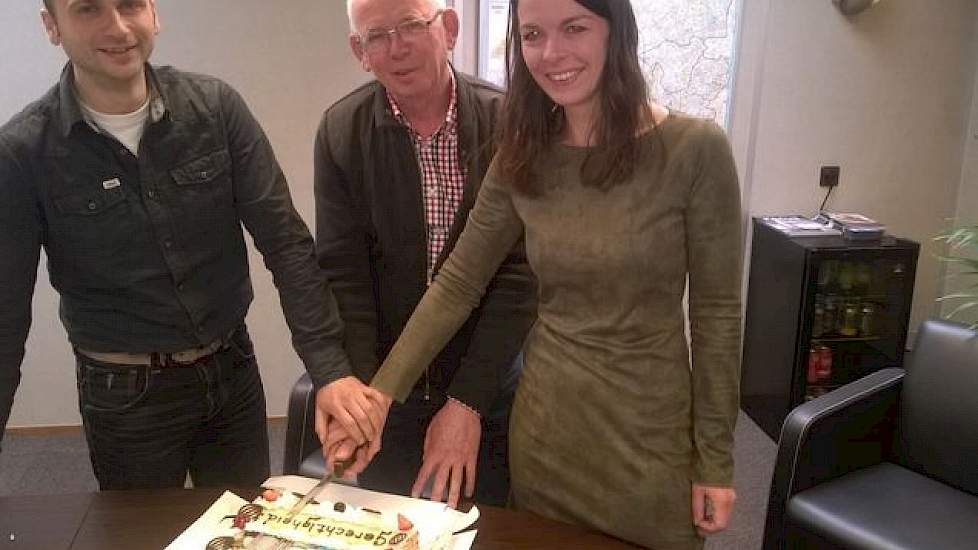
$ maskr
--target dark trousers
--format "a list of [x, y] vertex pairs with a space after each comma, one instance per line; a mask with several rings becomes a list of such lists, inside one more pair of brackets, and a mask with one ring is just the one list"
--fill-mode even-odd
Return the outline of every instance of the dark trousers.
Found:
[[102, 490], [145, 488], [183, 487], [188, 470], [195, 486], [260, 485], [269, 475], [269, 452], [264, 395], [259, 371], [246, 329], [242, 327], [232, 336], [227, 345], [211, 356], [192, 365], [170, 367], [116, 365], [101, 363], [77, 354], [77, 379], [80, 408], [94, 472]]
[[[429, 400], [425, 400], [423, 391], [415, 388], [403, 405], [394, 401], [390, 410], [384, 431], [382, 448], [364, 472], [358, 476], [358, 486], [368, 489], [396, 494], [409, 495], [422, 464], [423, 446], [427, 428], [432, 418], [444, 404], [447, 398], [440, 392], [433, 392]], [[508, 447], [508, 425], [514, 390], [500, 393], [490, 411], [482, 420], [482, 434], [478, 459], [474, 500], [479, 503], [501, 506], [506, 504], [509, 490]], [[433, 473], [423, 496], [428, 496], [430, 485], [435, 477]]]

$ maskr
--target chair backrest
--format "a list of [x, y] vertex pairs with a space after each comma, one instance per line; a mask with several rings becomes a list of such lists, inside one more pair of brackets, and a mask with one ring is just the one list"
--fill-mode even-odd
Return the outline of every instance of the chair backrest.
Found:
[[900, 458], [907, 467], [965, 491], [978, 495], [978, 332], [948, 321], [930, 320], [922, 324], [916, 343], [906, 368], [907, 372], [903, 385], [900, 419], [899, 450]]
[[287, 424], [284, 450], [283, 473], [287, 475], [298, 475], [300, 465], [307, 456], [320, 447], [320, 443], [315, 430], [315, 389], [307, 372], [303, 373], [294, 385], [290, 394], [287, 415]]

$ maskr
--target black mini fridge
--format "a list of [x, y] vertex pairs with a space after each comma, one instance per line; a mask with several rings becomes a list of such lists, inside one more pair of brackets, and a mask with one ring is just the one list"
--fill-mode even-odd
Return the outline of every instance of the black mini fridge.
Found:
[[769, 437], [777, 441], [786, 414], [799, 404], [882, 368], [902, 365], [911, 306], [919, 243], [886, 235], [880, 239], [865, 241], [848, 241], [839, 236], [790, 236], [766, 224], [762, 218], [754, 218], [744, 338], [741, 392], [741, 406]]

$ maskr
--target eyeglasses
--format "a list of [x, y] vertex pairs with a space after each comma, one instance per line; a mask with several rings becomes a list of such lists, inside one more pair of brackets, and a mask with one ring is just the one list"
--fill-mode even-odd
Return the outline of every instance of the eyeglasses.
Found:
[[437, 10], [433, 16], [427, 20], [421, 19], [408, 19], [391, 28], [369, 29], [365, 35], [359, 35], [355, 38], [364, 50], [369, 53], [378, 53], [385, 52], [390, 46], [395, 34], [399, 36], [402, 40], [409, 41], [416, 39], [425, 33], [429, 31], [430, 27], [438, 17], [442, 15], [444, 10]]

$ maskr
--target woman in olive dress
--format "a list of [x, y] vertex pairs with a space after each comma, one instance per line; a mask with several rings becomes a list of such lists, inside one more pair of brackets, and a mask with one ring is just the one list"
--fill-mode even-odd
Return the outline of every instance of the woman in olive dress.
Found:
[[[559, 520], [585, 525], [651, 548], [701, 549], [704, 537], [727, 527], [734, 503], [732, 445], [738, 407], [742, 255], [740, 193], [729, 144], [717, 124], [670, 111], [650, 101], [637, 54], [638, 31], [630, 3], [625, 0], [512, 0], [509, 52], [511, 70], [498, 152], [461, 238], [371, 384], [388, 395], [402, 400], [435, 354], [467, 318], [508, 250], [524, 233], [529, 261], [539, 280], [538, 318], [524, 345], [525, 366], [511, 415], [510, 454], [513, 506]], [[688, 289], [689, 342], [682, 297]]]

